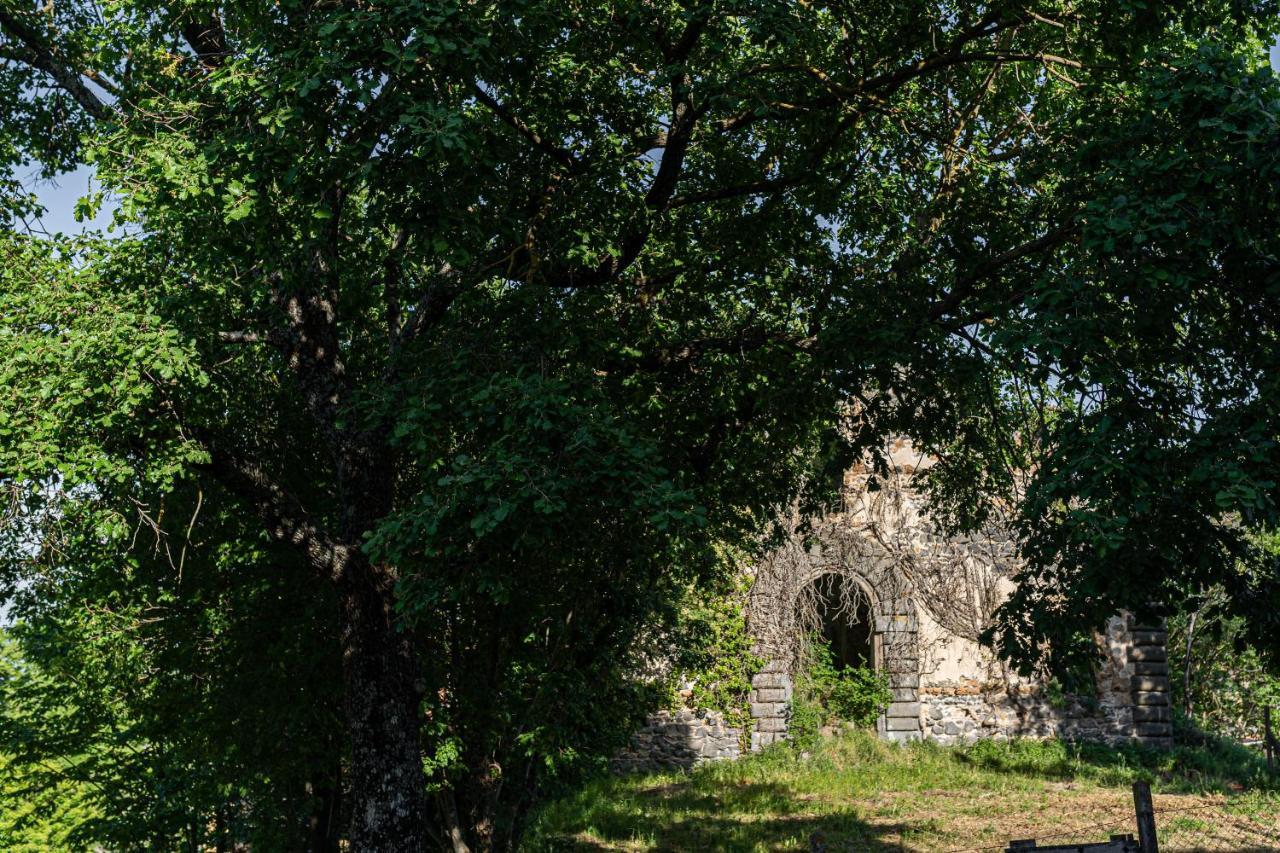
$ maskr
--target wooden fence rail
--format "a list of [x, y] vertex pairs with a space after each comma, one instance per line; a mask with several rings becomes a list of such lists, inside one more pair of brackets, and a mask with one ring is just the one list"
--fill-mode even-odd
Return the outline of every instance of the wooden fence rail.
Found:
[[1008, 853], [1019, 853], [1023, 851], [1035, 851], [1039, 853], [1159, 853], [1154, 812], [1149, 785], [1144, 782], [1136, 782], [1133, 787], [1135, 818], [1138, 834], [1136, 839], [1133, 834], [1111, 835], [1108, 841], [1092, 843], [1054, 844], [1042, 846], [1034, 839], [1011, 841], [1006, 849]]

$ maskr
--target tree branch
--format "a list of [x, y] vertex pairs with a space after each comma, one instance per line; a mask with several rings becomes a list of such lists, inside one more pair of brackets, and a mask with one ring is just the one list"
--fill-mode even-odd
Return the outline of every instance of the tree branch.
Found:
[[809, 152], [807, 165], [787, 174], [758, 181], [731, 185], [678, 197], [672, 200], [669, 207], [673, 208], [694, 204], [753, 195], [776, 193], [800, 185], [817, 175], [822, 162], [842, 136], [855, 125], [862, 115], [862, 111], [850, 111], [838, 124], [829, 136]]
[[1054, 229], [1039, 237], [1023, 243], [980, 263], [966, 276], [957, 279], [950, 292], [926, 309], [927, 316], [934, 321], [940, 320], [955, 312], [965, 300], [974, 294], [976, 285], [996, 274], [1007, 265], [1021, 259], [1067, 242], [1079, 234], [1079, 223], [1073, 220]]
[[272, 539], [296, 548], [308, 563], [331, 579], [337, 580], [349, 561], [350, 549], [336, 542], [312, 520], [300, 501], [272, 479], [260, 465], [232, 454], [224, 448], [206, 441], [211, 461], [202, 467], [231, 492], [255, 507]]
[[14, 40], [21, 49], [16, 53], [20, 59], [32, 67], [47, 74], [87, 112], [96, 119], [102, 120], [108, 117], [111, 111], [108, 105], [89, 89], [81, 79], [84, 75], [67, 64], [58, 56], [55, 47], [44, 43], [37, 33], [10, 11], [0, 8], [0, 32]]
[[216, 12], [211, 12], [204, 22], [191, 21], [183, 26], [182, 33], [184, 39], [195, 53], [201, 65], [209, 72], [221, 66], [230, 53], [221, 19]]
[[681, 172], [692, 133], [697, 120], [697, 112], [694, 108], [691, 74], [682, 71], [671, 80], [671, 119], [665, 145], [657, 173], [645, 199], [646, 206], [655, 210], [665, 209], [673, 193]]
[[545, 139], [484, 90], [480, 84], [473, 84], [473, 92], [479, 102], [485, 106], [503, 122], [514, 129], [537, 149], [572, 171], [578, 167], [578, 160], [568, 150], [553, 144]]
[[437, 281], [429, 287], [412, 309], [411, 316], [402, 324], [398, 336], [398, 347], [414, 340], [426, 330], [434, 326], [443, 318], [449, 307], [462, 291], [461, 275], [447, 266]]
[[388, 339], [388, 352], [393, 355], [398, 347], [401, 333], [400, 285], [403, 274], [401, 263], [401, 256], [408, 241], [408, 232], [401, 227], [394, 236], [383, 264], [383, 280], [384, 316]]
[[818, 348], [818, 339], [814, 336], [796, 336], [765, 329], [747, 329], [736, 335], [703, 337], [655, 350], [627, 362], [623, 372], [662, 370], [693, 363], [708, 353], [736, 354], [745, 355], [773, 345], [799, 353], [812, 353]]

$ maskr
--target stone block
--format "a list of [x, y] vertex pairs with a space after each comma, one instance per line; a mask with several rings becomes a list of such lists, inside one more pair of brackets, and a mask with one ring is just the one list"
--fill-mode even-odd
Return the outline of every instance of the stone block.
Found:
[[919, 702], [893, 702], [888, 707], [886, 714], [887, 717], [909, 717], [915, 719], [919, 719], [921, 706]]
[[1166, 693], [1148, 692], [1134, 692], [1133, 697], [1134, 705], [1145, 706], [1165, 706], [1169, 705], [1169, 695]]
[[908, 598], [890, 598], [882, 601], [880, 610], [887, 614], [893, 615], [900, 614], [912, 614], [914, 610]]
[[889, 673], [919, 673], [919, 660], [914, 655], [909, 657], [905, 656], [896, 656], [886, 655], [885, 668]]
[[1135, 691], [1152, 692], [1169, 692], [1170, 686], [1169, 679], [1166, 677], [1145, 675], [1143, 676], [1136, 675], [1131, 678], [1131, 690]]
[[918, 689], [920, 682], [918, 672], [902, 672], [888, 671], [888, 680], [891, 688], [911, 688]]
[[1167, 662], [1136, 662], [1132, 663], [1133, 672], [1138, 675], [1145, 675], [1168, 676], [1169, 670]]
[[789, 680], [785, 674], [777, 672], [761, 672], [753, 676], [751, 684], [753, 688], [787, 688]]
[[1164, 646], [1167, 639], [1167, 635], [1164, 631], [1148, 630], [1135, 630], [1132, 634], [1132, 641], [1134, 645], [1141, 646], [1157, 645]]
[[785, 739], [785, 735], [777, 733], [769, 733], [757, 732], [752, 734], [752, 740], [751, 747], [752, 751], [758, 751], [767, 746]]
[[913, 717], [909, 718], [901, 717], [890, 717], [885, 720], [885, 728], [886, 732], [912, 731], [918, 732], [920, 729], [919, 719]]
[[891, 687], [892, 700], [897, 701], [917, 701], [919, 694], [919, 690], [915, 687]]
[[1135, 732], [1138, 737], [1143, 738], [1166, 738], [1171, 736], [1171, 725], [1168, 723], [1140, 723], [1135, 728]]
[[882, 615], [875, 617], [875, 630], [883, 634], [906, 633], [914, 634], [918, 632], [919, 626], [917, 617], [913, 614], [899, 614]]
[[1167, 706], [1148, 705], [1134, 707], [1132, 711], [1134, 723], [1159, 722], [1167, 722], [1171, 720], [1171, 709]]
[[757, 720], [757, 730], [762, 733], [781, 733], [786, 731], [786, 722], [783, 718], [777, 717], [768, 717]]
[[1167, 654], [1165, 648], [1161, 646], [1135, 646], [1130, 649], [1128, 654], [1130, 662], [1167, 662]]
[[755, 697], [756, 701], [761, 703], [772, 702], [784, 702], [788, 699], [786, 688], [760, 688], [755, 691], [756, 695]]

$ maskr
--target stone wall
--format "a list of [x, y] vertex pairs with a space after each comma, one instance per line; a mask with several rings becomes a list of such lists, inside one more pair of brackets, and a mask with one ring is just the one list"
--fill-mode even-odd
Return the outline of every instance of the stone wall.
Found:
[[1107, 741], [1134, 740], [1162, 747], [1171, 744], [1168, 674], [1162, 630], [1137, 625], [1128, 617], [1114, 617], [1097, 639], [1100, 658], [1094, 694], [1083, 697], [1054, 697], [1046, 684], [1017, 678], [979, 641], [993, 613], [1012, 591], [1019, 564], [1013, 535], [997, 516], [982, 530], [962, 536], [948, 536], [929, 519], [927, 503], [914, 485], [915, 473], [934, 464], [902, 439], [886, 447], [890, 472], [875, 473], [865, 464], [848, 471], [841, 504], [825, 517], [807, 520], [791, 519], [792, 532], [754, 566], [747, 625], [767, 666], [752, 680], [753, 751], [785, 738], [790, 714], [792, 676], [799, 661], [795, 645], [811, 627], [801, 623], [797, 604], [803, 590], [827, 574], [843, 577], [865, 593], [873, 619], [874, 666], [888, 677], [893, 700], [876, 725], [881, 736], [898, 742], [924, 738], [952, 744], [987, 737], [1058, 737]]
[[921, 691], [922, 726], [925, 738], [948, 744], [972, 742], [981, 738], [1048, 737], [1116, 743], [1132, 740], [1164, 748], [1172, 743], [1168, 698], [1169, 684], [1163, 629], [1137, 626], [1130, 617], [1113, 617], [1097, 640], [1101, 657], [1093, 696], [1051, 696], [1045, 686], [1033, 683], [988, 682], [966, 679], [925, 685]]
[[630, 745], [612, 759], [611, 768], [616, 772], [658, 771], [688, 768], [704, 761], [738, 758], [741, 752], [742, 729], [726, 725], [722, 715], [716, 712], [698, 712], [687, 710], [672, 712], [663, 710], [651, 715], [643, 728], [633, 734]]
[[753, 752], [786, 738], [787, 724], [793, 691], [791, 678], [779, 662], [775, 661], [753, 676], [750, 698], [750, 711], [754, 724], [750, 746]]
[[971, 743], [980, 739], [1005, 740], [1016, 737], [1058, 737], [1068, 740], [1086, 740], [1116, 743], [1129, 739], [1133, 717], [1128, 707], [1100, 704], [1091, 697], [1068, 696], [1054, 700], [1040, 690], [1011, 691], [1000, 686], [961, 685], [954, 687], [935, 686], [922, 689], [921, 703], [924, 738], [943, 744]]
[[1138, 626], [1131, 630], [1131, 644], [1128, 649], [1129, 694], [1132, 705], [1135, 739], [1152, 746], [1167, 747], [1172, 746], [1172, 726], [1170, 696], [1170, 682], [1166, 648], [1167, 636], [1162, 627]]

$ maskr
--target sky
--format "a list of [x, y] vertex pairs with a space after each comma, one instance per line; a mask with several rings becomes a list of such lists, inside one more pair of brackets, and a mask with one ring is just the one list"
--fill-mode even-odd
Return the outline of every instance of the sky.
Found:
[[[74, 234], [93, 228], [105, 228], [111, 217], [111, 207], [105, 204], [96, 220], [88, 223], [76, 223], [73, 213], [77, 200], [88, 192], [92, 179], [92, 168], [86, 166], [77, 171], [63, 175], [52, 181], [42, 182], [34, 188], [47, 211], [40, 221], [49, 233], [60, 232]], [[1270, 50], [1270, 59], [1273, 68], [1280, 72], [1280, 41]]]

